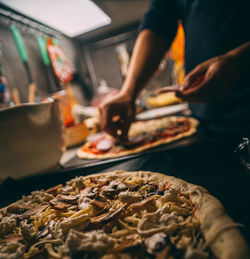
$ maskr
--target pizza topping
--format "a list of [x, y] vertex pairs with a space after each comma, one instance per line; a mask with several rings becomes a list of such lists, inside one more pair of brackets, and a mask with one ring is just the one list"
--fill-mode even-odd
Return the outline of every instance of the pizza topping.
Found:
[[21, 214], [28, 210], [33, 209], [33, 206], [32, 205], [24, 204], [14, 204], [10, 206], [7, 209], [7, 211], [8, 213]]
[[0, 250], [0, 257], [3, 258], [23, 258], [23, 256], [25, 252], [25, 246], [19, 242], [9, 242], [8, 244], [1, 249]]
[[[211, 259], [206, 247], [207, 243], [201, 242], [204, 238], [199, 234], [200, 228], [198, 219], [194, 215], [194, 205], [191, 201], [185, 185], [180, 188], [175, 183], [158, 180], [154, 176], [141, 172], [135, 175], [131, 174], [127, 175], [120, 172], [115, 172], [108, 177], [104, 174], [100, 176], [79, 177], [67, 182], [65, 187], [59, 185], [55, 188], [51, 188], [45, 191], [34, 192], [16, 203], [0, 211], [0, 258], [11, 258], [17, 254], [17, 258], [72, 258], [76, 256], [90, 258], [156, 258], [190, 259], [198, 258]], [[3, 249], [10, 248], [9, 243], [18, 244], [8, 253], [3, 252]], [[21, 252], [17, 253], [19, 248]]]
[[36, 231], [33, 225], [28, 224], [26, 219], [24, 222], [23, 220], [20, 224], [20, 227], [22, 235], [25, 239], [29, 241], [35, 236], [36, 232]]
[[61, 202], [55, 198], [56, 199], [54, 199], [50, 201], [50, 204], [54, 209], [59, 210], [65, 210], [70, 207], [70, 204], [69, 204], [62, 202]]
[[133, 210], [137, 210], [142, 208], [146, 208], [150, 210], [152, 210], [152, 207], [155, 207], [155, 201], [154, 197], [150, 197], [148, 198], [143, 200], [132, 204], [129, 207], [129, 209]]
[[55, 196], [56, 196], [60, 189], [61, 187], [62, 189], [62, 184], [60, 184], [56, 186], [48, 189], [44, 192], [54, 195]]
[[96, 144], [102, 140], [105, 139], [106, 135], [106, 133], [104, 132], [99, 132], [99, 133], [91, 135], [86, 138], [86, 142], [90, 142], [94, 144]]
[[146, 243], [148, 253], [153, 254], [155, 254], [163, 249], [168, 243], [169, 245], [168, 235], [163, 232], [159, 232], [161, 233], [157, 233], [148, 238], [145, 239], [145, 245]]
[[171, 249], [171, 245], [166, 246], [159, 254], [158, 252], [156, 259], [164, 259], [169, 258], [170, 251]]
[[83, 233], [79, 232], [75, 230], [71, 229], [68, 235], [66, 240], [65, 245], [70, 251], [73, 255], [74, 254], [81, 252], [88, 252], [101, 253], [106, 251], [114, 245], [114, 240], [101, 230], [94, 230], [89, 232]]
[[129, 148], [129, 147], [133, 147], [137, 145], [139, 145], [147, 141], [147, 137], [144, 135], [140, 135], [142, 136], [138, 136], [130, 137], [128, 141], [128, 142], [121, 143], [126, 147]]
[[86, 188], [80, 191], [81, 196], [91, 198], [89, 199], [94, 199], [99, 193], [99, 188], [89, 187]]
[[123, 192], [119, 193], [119, 195], [118, 196], [121, 201], [125, 203], [132, 204], [130, 203], [135, 203], [143, 199], [143, 196], [139, 194], [137, 194], [133, 192], [125, 191], [127, 192]]
[[65, 195], [69, 194], [74, 191], [73, 187], [71, 186], [66, 185], [66, 186], [62, 188], [62, 190], [61, 194], [65, 194]]
[[48, 204], [50, 200], [54, 199], [54, 196], [50, 194], [43, 191], [35, 191], [30, 194], [32, 195], [24, 196], [23, 197], [23, 201], [29, 203], [29, 204], [32, 203], [40, 204], [41, 205]]
[[94, 200], [89, 203], [99, 209], [105, 210], [110, 208], [110, 202], [108, 202], [108, 200], [101, 196], [99, 196]]
[[61, 194], [62, 195], [59, 195], [56, 197], [59, 201], [70, 204], [76, 204], [78, 197], [76, 196], [65, 195]]
[[12, 233], [6, 236], [2, 239], [0, 241], [0, 247], [1, 247], [6, 244], [12, 242], [17, 242], [23, 240], [23, 237], [21, 235], [14, 233]]
[[91, 223], [93, 223], [97, 226], [99, 225], [97, 224], [102, 224], [112, 220], [116, 218], [121, 215], [125, 211], [128, 206], [129, 205], [125, 203], [125, 204], [120, 207], [119, 209], [112, 211], [112, 210], [109, 212], [104, 214], [97, 217], [91, 218]]
[[110, 150], [113, 146], [115, 142], [114, 139], [108, 138], [110, 139], [104, 139], [99, 142], [98, 143], [96, 146], [96, 147], [98, 150], [106, 152], [106, 151]]
[[82, 178], [78, 178], [77, 180], [76, 178], [75, 185], [79, 191], [80, 190], [81, 190], [85, 188], [86, 187], [83, 182]]
[[59, 228], [61, 229], [63, 237], [67, 234], [70, 229], [77, 227], [77, 230], [81, 231], [87, 227], [90, 221], [89, 218], [88, 214], [83, 214], [76, 217], [72, 217], [64, 219], [60, 224], [59, 222]]
[[155, 212], [147, 214], [138, 224], [138, 228], [137, 226], [138, 232], [142, 235], [151, 235], [160, 232], [164, 232], [168, 234], [173, 234], [175, 230], [176, 230], [178, 226], [177, 217], [177, 213], [175, 212], [169, 213], [170, 209], [166, 205], [159, 209]]
[[166, 142], [177, 139], [176, 136], [180, 135], [184, 137], [186, 132], [188, 133], [191, 128], [191, 133], [189, 134], [195, 133], [198, 123], [193, 118], [191, 119], [183, 117], [166, 117], [164, 118], [151, 120], [143, 122], [139, 121], [132, 124], [129, 131], [128, 141], [126, 142], [118, 143], [116, 139], [104, 132], [92, 136], [87, 138], [86, 142], [78, 153], [79, 156], [83, 158], [106, 158], [107, 154], [107, 158], [121, 156], [131, 154], [128, 152], [134, 153], [138, 148], [138, 152], [151, 147], [156, 141], [159, 145], [165, 143], [164, 140], [166, 140]]
[[16, 228], [17, 224], [17, 216], [15, 214], [8, 216], [2, 218], [4, 219], [1, 219], [0, 224], [0, 236], [4, 236], [10, 233]]
[[142, 240], [138, 239], [136, 240], [131, 238], [127, 238], [129, 239], [126, 239], [120, 244], [114, 248], [110, 250], [109, 249], [109, 253], [114, 253], [127, 252], [131, 252], [141, 247], [142, 245]]
[[42, 239], [46, 239], [47, 236], [47, 239], [51, 238], [50, 232], [49, 232], [48, 228], [44, 228], [43, 230], [37, 232], [35, 236], [36, 240]]
[[27, 217], [31, 217], [30, 216], [34, 215], [43, 211], [47, 208], [48, 208], [48, 205], [43, 205], [41, 206], [37, 206], [30, 209], [24, 212], [21, 216], [22, 220], [23, 219]]

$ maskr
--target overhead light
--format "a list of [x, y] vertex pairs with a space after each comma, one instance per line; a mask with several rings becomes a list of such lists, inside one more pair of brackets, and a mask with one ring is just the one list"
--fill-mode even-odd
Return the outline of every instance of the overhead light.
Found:
[[11, 8], [28, 16], [65, 34], [70, 37], [74, 37], [87, 32], [101, 27], [107, 25], [111, 23], [111, 18], [91, 0], [1, 0], [2, 3]]

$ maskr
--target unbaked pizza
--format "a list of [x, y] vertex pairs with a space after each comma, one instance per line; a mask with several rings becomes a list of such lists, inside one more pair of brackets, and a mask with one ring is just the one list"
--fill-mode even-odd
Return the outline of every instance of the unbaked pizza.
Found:
[[114, 171], [112, 172], [78, 177], [69, 181], [65, 186], [59, 185], [47, 190], [35, 191], [16, 202], [0, 210], [0, 258], [100, 258], [104, 259], [129, 258], [160, 258], [183, 259], [248, 259], [248, 247], [237, 226], [227, 215], [221, 203], [203, 188], [173, 177], [167, 176], [159, 173], [140, 171], [132, 172]]
[[86, 142], [77, 152], [78, 158], [93, 159], [102, 159], [119, 157], [137, 153], [160, 145], [169, 143], [185, 137], [191, 136], [197, 132], [197, 127], [199, 123], [196, 119], [187, 117], [168, 116], [170, 117], [165, 117], [151, 120], [134, 122], [130, 127], [128, 137], [129, 141], [126, 143], [121, 143], [107, 133], [103, 132], [93, 135], [88, 138]]

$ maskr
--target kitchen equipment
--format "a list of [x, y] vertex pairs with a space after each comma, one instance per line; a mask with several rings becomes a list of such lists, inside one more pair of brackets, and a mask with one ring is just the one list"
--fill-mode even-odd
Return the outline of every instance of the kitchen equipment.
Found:
[[2, 109], [0, 112], [0, 177], [3, 178], [10, 177], [17, 178], [32, 174], [47, 172], [58, 167], [58, 163], [65, 148], [65, 133], [58, 103], [58, 101], [51, 98], [42, 103], [28, 104], [22, 104], [18, 106]]
[[56, 92], [52, 94], [52, 98], [56, 99], [59, 101], [59, 105], [62, 115], [63, 119], [63, 123], [65, 127], [66, 135], [66, 145], [67, 147], [71, 147], [76, 145], [82, 143], [89, 134], [89, 131], [84, 121], [79, 123], [76, 123], [73, 116], [72, 111], [72, 105], [71, 100], [66, 91], [67, 90], [62, 90]]
[[70, 66], [66, 56], [63, 50], [49, 37], [47, 40], [47, 50], [53, 70], [55, 75], [64, 87], [65, 89], [61, 91], [54, 94], [54, 96], [60, 100], [60, 106], [63, 114], [65, 129], [66, 127], [66, 146], [69, 147], [82, 143], [89, 133], [88, 129], [84, 122], [77, 124], [74, 120], [73, 113], [72, 115], [72, 110], [78, 103], [75, 97], [72, 89], [70, 83], [73, 78], [73, 73]]
[[47, 50], [50, 61], [55, 75], [58, 79], [64, 86], [68, 96], [69, 96], [72, 108], [76, 103], [77, 105], [77, 101], [75, 97], [72, 89], [70, 83], [72, 81], [73, 77], [73, 73], [68, 61], [68, 60], [64, 52], [52, 39], [48, 37], [47, 40]]
[[28, 57], [27, 53], [22, 36], [20, 32], [16, 26], [15, 25], [11, 25], [11, 28], [15, 43], [17, 49], [21, 59], [24, 65], [27, 75], [29, 83], [28, 94], [28, 102], [32, 103], [36, 101], [35, 100], [36, 84], [33, 81], [30, 70], [28, 62]]
[[57, 80], [56, 79], [52, 69], [51, 64], [47, 51], [47, 43], [45, 38], [39, 35], [37, 35], [36, 38], [37, 42], [41, 55], [43, 62], [46, 68], [47, 73], [49, 82], [49, 92], [52, 93], [57, 91], [61, 88]]

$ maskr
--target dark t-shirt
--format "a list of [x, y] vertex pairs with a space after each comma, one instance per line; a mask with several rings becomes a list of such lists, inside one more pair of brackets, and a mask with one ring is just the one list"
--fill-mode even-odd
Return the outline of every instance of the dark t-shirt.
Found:
[[[195, 66], [208, 59], [225, 53], [241, 45], [246, 42], [250, 41], [250, 18], [249, 14], [250, 8], [250, 0], [152, 0], [151, 4], [141, 23], [140, 30], [147, 28], [151, 29], [165, 39], [169, 47], [176, 33], [178, 22], [181, 18], [185, 33], [185, 67], [186, 73], [190, 72]], [[250, 133], [250, 80], [242, 77], [237, 83], [234, 92], [221, 101], [211, 102], [203, 104], [190, 104], [193, 115], [199, 118], [211, 131], [226, 134], [248, 132]]]

